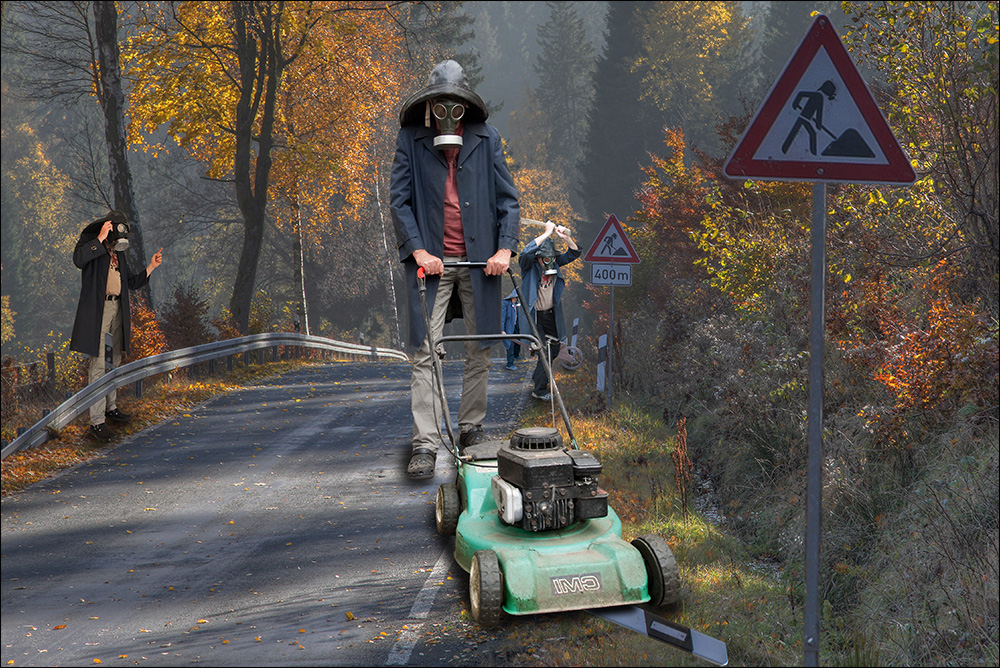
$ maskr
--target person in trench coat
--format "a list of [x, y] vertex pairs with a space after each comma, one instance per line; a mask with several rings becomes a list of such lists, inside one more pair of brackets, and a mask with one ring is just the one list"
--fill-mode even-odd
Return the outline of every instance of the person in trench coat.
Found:
[[[162, 263], [162, 248], [153, 255], [147, 267], [136, 273], [129, 272], [126, 254], [114, 248], [127, 248], [127, 232], [112, 234], [113, 228], [128, 229], [126, 217], [120, 211], [112, 211], [105, 216], [86, 226], [81, 233], [74, 250], [73, 262], [81, 271], [81, 290], [69, 348], [89, 356], [89, 383], [96, 382], [105, 372], [104, 336], [109, 332], [113, 335], [113, 367], [119, 367], [122, 354], [128, 352], [131, 340], [129, 292], [146, 286], [152, 271]], [[90, 407], [90, 436], [100, 441], [109, 441], [113, 436], [105, 423], [106, 418], [118, 423], [126, 423], [131, 418], [117, 407], [117, 392], [113, 390], [104, 398], [99, 400]]]
[[[411, 408], [414, 420], [411, 457], [406, 471], [411, 478], [420, 479], [432, 477], [440, 436], [441, 408], [432, 384], [430, 350], [419, 296], [417, 272], [421, 267], [426, 274], [427, 306], [431, 316], [431, 339], [440, 338], [444, 323], [461, 316], [468, 334], [500, 334], [501, 279], [517, 250], [520, 219], [518, 193], [507, 165], [499, 132], [486, 122], [489, 113], [482, 99], [469, 87], [461, 65], [449, 59], [435, 66], [425, 87], [409, 97], [402, 106], [390, 187], [391, 212], [408, 292], [409, 345], [417, 348], [411, 381]], [[467, 341], [462, 395], [458, 416], [461, 448], [487, 440], [481, 425], [485, 416], [491, 341]], [[487, 263], [485, 267], [457, 267], [446, 264], [463, 261]]]

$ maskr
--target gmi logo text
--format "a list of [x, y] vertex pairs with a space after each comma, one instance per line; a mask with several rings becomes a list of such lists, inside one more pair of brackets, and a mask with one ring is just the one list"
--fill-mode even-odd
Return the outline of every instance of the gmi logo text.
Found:
[[599, 573], [591, 573], [573, 576], [557, 577], [551, 577], [552, 590], [554, 595], [559, 595], [574, 594], [586, 592], [599, 591], [602, 587]]

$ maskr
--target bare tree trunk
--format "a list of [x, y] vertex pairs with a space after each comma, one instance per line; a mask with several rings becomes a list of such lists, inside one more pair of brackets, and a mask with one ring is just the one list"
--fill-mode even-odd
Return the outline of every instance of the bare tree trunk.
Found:
[[308, 316], [308, 309], [304, 278], [305, 273], [304, 260], [304, 253], [302, 239], [302, 232], [304, 225], [302, 210], [300, 205], [297, 202], [295, 206], [297, 216], [296, 227], [293, 233], [293, 253], [297, 261], [295, 274], [295, 281], [298, 285], [300, 289], [300, 299], [298, 307], [298, 312], [299, 320], [302, 324], [302, 329], [307, 336], [310, 335]]
[[[275, 16], [267, 5], [254, 15], [255, 4], [236, 2], [232, 5], [236, 27], [236, 48], [240, 71], [240, 97], [237, 105], [234, 171], [237, 201], [244, 218], [244, 242], [229, 308], [240, 332], [248, 334], [250, 311], [263, 237], [272, 149], [277, 88], [282, 66], [280, 51], [280, 8]], [[263, 106], [255, 159], [253, 148], [255, 120], [261, 99], [263, 94]]]
[[376, 202], [381, 225], [383, 252], [386, 268], [386, 277], [389, 294], [389, 299], [392, 310], [391, 329], [392, 345], [398, 348], [403, 348], [400, 333], [399, 316], [394, 284], [393, 267], [395, 258], [391, 256], [388, 243], [385, 218], [382, 205], [380, 182], [380, 175], [376, 162], [376, 176], [375, 180], [376, 196]]
[[[147, 263], [141, 226], [133, 188], [130, 166], [127, 157], [126, 127], [124, 120], [124, 96], [121, 85], [117, 20], [117, 12], [114, 0], [98, 0], [93, 3], [101, 91], [99, 97], [105, 115], [105, 133], [115, 209], [123, 212], [132, 225], [130, 236], [130, 253], [133, 257], [133, 267], [145, 267]], [[148, 283], [142, 290], [148, 304], [153, 305], [151, 288]]]

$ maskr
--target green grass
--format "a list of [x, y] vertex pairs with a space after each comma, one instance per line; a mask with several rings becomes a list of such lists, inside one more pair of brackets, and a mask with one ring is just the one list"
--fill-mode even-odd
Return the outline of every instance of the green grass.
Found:
[[[824, 483], [820, 664], [842, 666], [914, 665], [997, 666], [997, 551], [998, 445], [989, 428], [960, 425], [939, 435], [920, 452], [939, 454], [906, 462], [906, 477], [892, 458], [831, 459]], [[726, 521], [715, 525], [698, 512], [693, 481], [680, 481], [673, 456], [679, 441], [678, 426], [664, 424], [661, 405], [616, 393], [612, 410], [600, 410], [605, 403], [587, 373], [556, 371], [578, 446], [596, 453], [603, 465], [600, 483], [623, 522], [623, 538], [655, 532], [667, 540], [678, 561], [685, 596], [679, 604], [661, 612], [667, 618], [726, 642], [731, 666], [793, 666], [803, 664], [804, 586], [802, 560], [804, 471], [797, 461], [771, 461], [756, 443], [744, 444], [717, 436], [719, 420], [693, 419], [687, 428], [705, 459], [698, 464], [723, 468], [727, 494], [715, 498]], [[505, 647], [514, 665], [562, 666], [709, 665], [706, 661], [582, 612], [511, 619]], [[523, 417], [524, 426], [551, 424], [548, 412], [534, 408]]]
[[[677, 426], [663, 424], [662, 409], [626, 398], [615, 397], [612, 410], [601, 412], [588, 408], [602, 404], [587, 373], [558, 371], [557, 378], [578, 446], [597, 455], [603, 466], [599, 484], [609, 493], [609, 502], [622, 519], [624, 539], [651, 533], [662, 535], [676, 556], [685, 593], [681, 603], [662, 612], [667, 618], [726, 642], [731, 665], [796, 665], [802, 662], [802, 613], [798, 585], [787, 582], [777, 567], [757, 559], [745, 546], [703, 518], [694, 508], [693, 489], [678, 490], [674, 454], [678, 435]], [[688, 666], [710, 665], [704, 660], [591, 615], [581, 612], [512, 619], [507, 644], [515, 665], [618, 666], [653, 665]], [[522, 418], [524, 426], [551, 425], [550, 413], [535, 407]]]

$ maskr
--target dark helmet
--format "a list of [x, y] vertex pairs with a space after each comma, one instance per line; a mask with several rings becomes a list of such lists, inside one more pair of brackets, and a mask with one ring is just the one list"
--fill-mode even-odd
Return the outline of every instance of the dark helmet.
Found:
[[403, 103], [400, 113], [400, 126], [413, 125], [423, 125], [425, 116], [424, 103], [440, 96], [453, 96], [465, 102], [467, 106], [466, 119], [471, 122], [483, 122], [488, 118], [489, 113], [483, 99], [470, 88], [462, 66], [453, 60], [447, 60], [438, 64], [432, 71], [425, 87], [412, 95]]
[[535, 254], [539, 257], [548, 258], [555, 258], [558, 254], [554, 241], [550, 238], [546, 238], [539, 246]]

